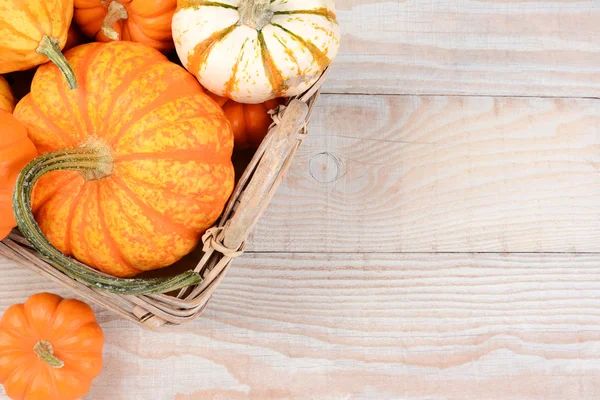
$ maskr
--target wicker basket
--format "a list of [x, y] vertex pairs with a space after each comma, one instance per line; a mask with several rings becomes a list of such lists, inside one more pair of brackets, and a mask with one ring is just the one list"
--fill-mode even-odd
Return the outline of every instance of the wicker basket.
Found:
[[286, 107], [281, 107], [273, 116], [274, 121], [267, 136], [257, 151], [241, 177], [218, 223], [206, 232], [202, 239], [203, 245], [187, 257], [187, 268], [192, 268], [203, 278], [200, 284], [164, 294], [138, 295], [119, 295], [88, 286], [71, 278], [48, 263], [16, 229], [4, 240], [0, 242], [0, 255], [12, 260], [72, 290], [85, 299], [115, 312], [122, 316], [147, 328], [154, 329], [187, 323], [198, 317], [206, 307], [209, 300], [226, 274], [228, 268], [234, 259], [242, 255], [246, 239], [269, 202], [290, 165], [294, 155], [307, 133], [307, 126], [312, 111], [319, 96], [320, 89], [327, 75], [326, 70], [312, 88], [302, 95], [291, 99]]

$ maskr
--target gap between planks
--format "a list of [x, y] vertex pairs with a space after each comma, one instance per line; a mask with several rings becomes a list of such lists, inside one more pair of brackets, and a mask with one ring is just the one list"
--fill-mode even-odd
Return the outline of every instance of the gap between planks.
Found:
[[491, 98], [508, 99], [512, 98], [519, 99], [560, 99], [583, 100], [600, 100], [600, 97], [590, 96], [563, 96], [541, 95], [502, 95], [469, 93], [463, 94], [441, 93], [422, 94], [417, 92], [412, 93], [406, 92], [392, 93], [394, 92], [386, 93], [374, 93], [360, 92], [352, 93], [338, 92], [323, 90], [321, 95], [363, 96], [376, 96], [391, 97], [395, 96], [404, 97], [434, 97], [481, 98]]
[[[375, 254], [388, 255], [458, 255], [462, 254], [467, 255], [496, 255], [500, 254], [505, 255], [600, 255], [600, 252], [557, 252], [545, 251], [535, 252], [529, 251], [523, 252], [513, 251], [515, 252], [472, 251], [455, 251], [422, 252], [414, 251], [403, 252], [395, 251], [379, 251]], [[314, 251], [301, 251], [297, 252], [289, 251], [245, 251], [244, 254], [261, 255], [279, 255], [304, 254], [308, 255], [323, 254], [343, 255], [346, 254], [373, 254], [373, 252], [365, 251], [330, 251], [326, 252]]]

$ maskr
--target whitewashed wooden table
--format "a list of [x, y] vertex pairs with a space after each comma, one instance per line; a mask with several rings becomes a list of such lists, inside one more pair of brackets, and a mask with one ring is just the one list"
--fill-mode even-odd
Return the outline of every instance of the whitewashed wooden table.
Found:
[[[532, 1], [521, 0], [336, 0], [344, 44], [314, 116], [310, 136], [253, 236], [246, 255], [237, 261], [202, 318], [170, 335], [147, 332], [102, 310], [97, 310], [106, 335], [105, 366], [87, 400], [395, 399], [426, 400], [600, 399], [600, 1], [564, 0]], [[0, 261], [0, 311], [40, 290], [69, 295], [66, 290], [6, 261]]]

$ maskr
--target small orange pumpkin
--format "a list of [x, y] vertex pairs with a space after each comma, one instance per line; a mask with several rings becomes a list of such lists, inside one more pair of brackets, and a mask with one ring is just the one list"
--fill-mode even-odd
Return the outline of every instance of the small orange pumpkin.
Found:
[[15, 99], [11, 89], [8, 83], [4, 78], [0, 76], [0, 110], [4, 110], [12, 113], [14, 109], [15, 103]]
[[177, 0], [74, 0], [74, 19], [85, 35], [98, 41], [103, 42], [118, 40], [131, 41], [141, 43], [165, 53], [174, 49], [171, 28], [171, 21], [177, 5]]
[[16, 120], [8, 111], [0, 110], [0, 240], [4, 239], [17, 224], [14, 218], [12, 208], [12, 197], [18, 174], [25, 165], [36, 157], [37, 152], [32, 142], [28, 137], [25, 127]]
[[93, 379], [100, 374], [102, 367], [102, 351], [104, 343], [104, 336], [92, 310], [86, 303], [73, 299], [64, 299], [51, 293], [40, 293], [32, 296], [23, 304], [14, 305], [8, 308], [0, 321], [0, 381], [4, 386], [6, 394], [13, 400], [73, 400], [81, 398], [89, 391]]
[[[31, 92], [18, 103], [14, 114], [28, 129], [29, 136], [42, 156], [25, 168], [17, 184], [18, 201], [13, 201], [19, 227], [40, 252], [53, 251], [46, 239], [62, 252], [90, 266], [117, 277], [130, 277], [145, 271], [169, 266], [191, 251], [198, 243], [203, 232], [216, 221], [233, 189], [234, 173], [232, 163], [233, 135], [223, 111], [205, 94], [196, 79], [181, 67], [171, 63], [159, 52], [140, 44], [124, 42], [92, 43], [76, 47], [65, 54], [81, 84], [76, 91], [66, 91], [56, 66], [42, 65], [34, 77]], [[30, 224], [30, 189], [37, 180], [32, 206], [40, 231]], [[61, 262], [70, 263], [66, 256]]]
[[73, 0], [46, 0], [37, 2], [17, 0], [7, 0], [2, 2], [0, 28], [1, 33], [0, 38], [0, 74], [30, 69], [38, 65], [51, 61], [59, 67], [67, 80], [71, 89], [76, 88], [77, 84], [72, 71], [66, 62], [61, 50], [65, 45], [73, 13]]
[[268, 132], [269, 128], [273, 121], [268, 112], [285, 103], [285, 100], [280, 98], [269, 100], [263, 103], [257, 104], [244, 104], [236, 102], [225, 97], [221, 97], [208, 91], [206, 93], [222, 107], [233, 128], [235, 148], [239, 150], [250, 148], [258, 148]]

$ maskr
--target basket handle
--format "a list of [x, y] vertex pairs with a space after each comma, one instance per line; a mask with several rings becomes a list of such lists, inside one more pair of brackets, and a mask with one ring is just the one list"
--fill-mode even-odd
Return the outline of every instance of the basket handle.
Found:
[[244, 243], [253, 227], [259, 219], [283, 177], [282, 170], [298, 139], [297, 134], [306, 122], [310, 107], [305, 102], [296, 99], [291, 101], [285, 110], [280, 124], [270, 128], [276, 132], [270, 132], [269, 144], [256, 169], [252, 178], [240, 198], [239, 203], [234, 214], [226, 226], [223, 233], [223, 244], [229, 249], [238, 249]]

